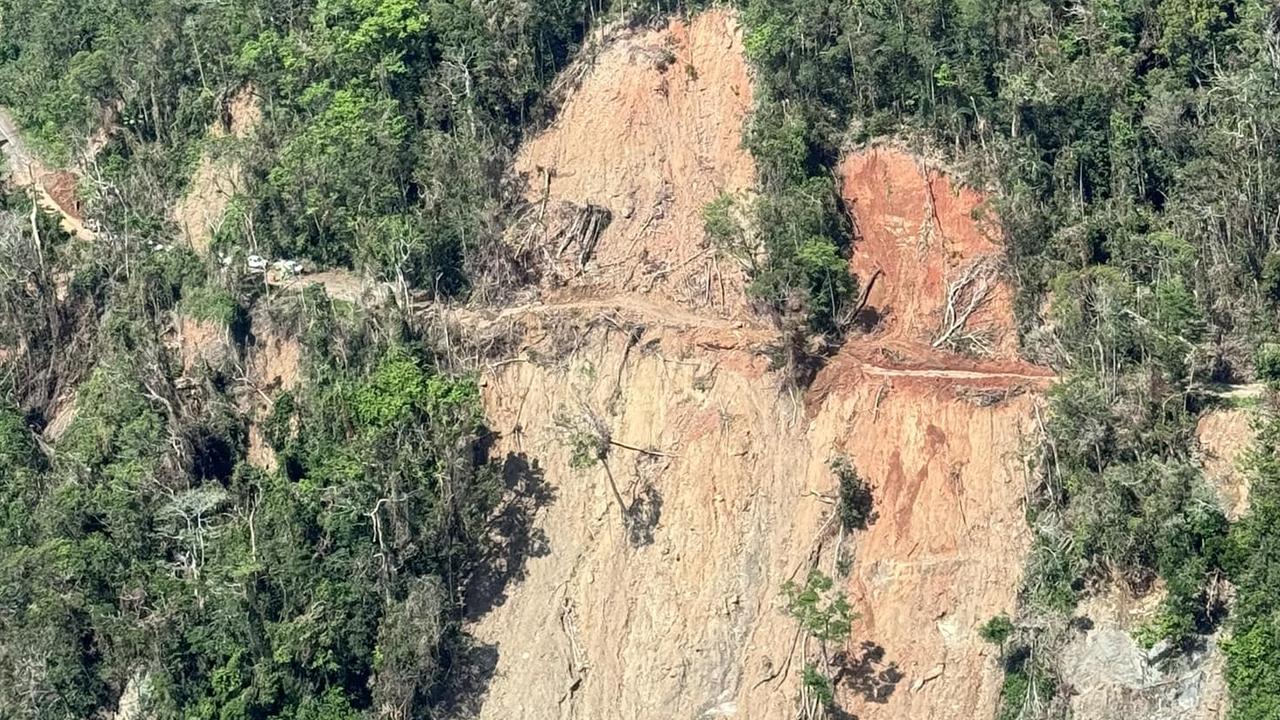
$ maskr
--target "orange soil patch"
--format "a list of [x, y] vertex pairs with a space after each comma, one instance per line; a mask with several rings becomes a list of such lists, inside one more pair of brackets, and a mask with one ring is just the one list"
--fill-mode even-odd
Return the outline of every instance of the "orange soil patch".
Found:
[[273, 470], [278, 466], [274, 452], [262, 434], [260, 423], [270, 411], [276, 393], [294, 389], [301, 381], [302, 347], [296, 339], [286, 337], [265, 327], [266, 323], [257, 323], [256, 342], [250, 349], [246, 365], [246, 378], [250, 392], [241, 401], [242, 410], [250, 415], [248, 458], [251, 464], [266, 470]]
[[[813, 410], [832, 392], [847, 391], [892, 373], [894, 386], [953, 386], [968, 396], [976, 391], [989, 401], [996, 390], [1012, 394], [1043, 389], [1056, 378], [1051, 371], [1020, 359], [1011, 302], [1012, 291], [999, 274], [1002, 251], [997, 228], [984, 217], [985, 199], [980, 193], [952, 182], [946, 175], [910, 155], [894, 149], [877, 147], [851, 154], [841, 163], [844, 199], [852, 215], [856, 231], [852, 267], [863, 285], [872, 284], [866, 307], [858, 321], [868, 335], [850, 339], [816, 379], [806, 403]], [[947, 303], [956, 281], [976, 266], [984, 269], [974, 283], [986, 283], [982, 301], [953, 336], [970, 333], [979, 338], [986, 351], [981, 354], [960, 354], [935, 342], [948, 322]], [[961, 295], [955, 304], [964, 307], [969, 296]]]
[[[634, 293], [657, 293], [689, 307], [713, 306], [725, 313], [744, 307], [742, 272], [730, 261], [717, 258], [704, 235], [701, 209], [723, 192], [740, 193], [754, 186], [754, 161], [742, 146], [742, 129], [753, 102], [748, 68], [743, 54], [741, 32], [733, 13], [712, 10], [687, 23], [675, 20], [662, 30], [625, 31], [589, 60], [590, 69], [565, 104], [553, 126], [524, 146], [515, 167], [529, 182], [529, 199], [541, 221], [534, 225], [551, 261], [553, 282]], [[612, 218], [583, 270], [580, 247], [557, 239], [574, 214], [565, 206], [595, 205], [608, 209]]]
[[216, 322], [198, 320], [184, 315], [178, 314], [174, 322], [174, 334], [167, 340], [170, 347], [175, 350], [181, 362], [184, 375], [190, 375], [202, 365], [220, 368], [235, 358], [235, 352], [232, 340], [226, 327]]
[[983, 337], [993, 358], [1017, 358], [1017, 341], [1009, 287], [998, 279], [998, 268], [1003, 252], [995, 223], [984, 219], [985, 200], [977, 191], [953, 183], [948, 177], [905, 152], [883, 147], [874, 147], [851, 155], [842, 162], [843, 196], [853, 216], [856, 230], [852, 268], [864, 284], [879, 273], [868, 299], [868, 307], [859, 321], [873, 328], [875, 339], [932, 345], [944, 324], [949, 288], [978, 262], [989, 268], [990, 293], [967, 322], [967, 330]]
[[[848, 709], [861, 718], [972, 717], [995, 705], [1001, 679], [995, 652], [977, 637], [977, 627], [993, 615], [1014, 610], [1029, 535], [1022, 513], [1025, 473], [1022, 454], [1035, 443], [1030, 416], [1038, 394], [1052, 382], [1054, 373], [1018, 358], [1010, 289], [998, 274], [1002, 250], [995, 227], [980, 219], [985, 198], [905, 153], [882, 147], [851, 154], [842, 162], [843, 193], [857, 229], [852, 267], [864, 284], [877, 275], [863, 319], [869, 334], [852, 338], [818, 375], [807, 399], [815, 430], [844, 452], [874, 488], [878, 518], [857, 540], [848, 589], [857, 612], [854, 655], [871, 673], [841, 693]], [[935, 341], [949, 322], [946, 305], [957, 280], [977, 266], [984, 272], [969, 275], [985, 286], [982, 301], [952, 335], [975, 334], [985, 353], [962, 355]]]
[[857, 617], [848, 650], [864, 674], [839, 690], [844, 707], [859, 718], [964, 718], [985, 716], [995, 705], [1002, 677], [996, 651], [978, 637], [977, 628], [995, 614], [1013, 612], [1030, 537], [1022, 512], [1025, 475], [1020, 451], [1031, 446], [1033, 395], [998, 396], [990, 403], [964, 398], [962, 386], [870, 379], [830, 397], [813, 422], [816, 447], [833, 446], [848, 456], [873, 488], [877, 518], [853, 540], [853, 561], [846, 587]]
[[[971, 357], [933, 346], [945, 316], [947, 283], [981, 259], [996, 268], [1001, 249], [970, 215], [983, 199], [901, 154], [882, 150], [856, 154], [846, 161], [846, 196], [861, 231], [853, 265], [865, 279], [882, 269], [870, 302], [884, 317], [866, 336], [852, 338], [818, 375], [802, 407], [778, 386], [759, 350], [779, 338], [758, 323], [720, 319], [688, 302], [670, 310], [670, 298], [639, 298], [601, 265], [544, 306], [515, 307], [491, 321], [525, 319], [518, 357], [490, 368], [484, 388], [487, 415], [500, 438], [495, 449], [536, 457], [557, 497], [538, 522], [550, 551], [529, 560], [525, 575], [473, 627], [480, 638], [499, 646], [498, 668], [480, 717], [785, 717], [793, 713], [802, 659], [794, 644], [796, 622], [779, 609], [779, 586], [805, 569], [821, 537], [820, 567], [838, 577], [828, 519], [836, 489], [827, 461], [843, 452], [874, 488], [877, 520], [844, 543], [850, 566], [843, 586], [860, 617], [844, 650], [852, 666], [837, 690], [842, 706], [863, 719], [978, 718], [995, 712], [1002, 675], [997, 651], [978, 637], [980, 623], [1014, 609], [1030, 537], [1023, 515], [1025, 468], [1021, 452], [1035, 445], [1033, 407], [1053, 374], [1017, 358], [1008, 289], [993, 271], [988, 296], [961, 331], [982, 331], [990, 353]], [[584, 405], [599, 415], [619, 440], [668, 453], [657, 459], [617, 455], [614, 472], [626, 496], [648, 481], [660, 492], [663, 510], [650, 547], [628, 547], [602, 473], [573, 468], [553, 418]], [[556, 328], [555, 313], [569, 313], [587, 330]], [[624, 339], [639, 326], [644, 327], [633, 347]]]
[[78, 182], [77, 176], [69, 172], [63, 171], [45, 173], [39, 180], [49, 196], [64, 216], [75, 221], [84, 221], [76, 189]]

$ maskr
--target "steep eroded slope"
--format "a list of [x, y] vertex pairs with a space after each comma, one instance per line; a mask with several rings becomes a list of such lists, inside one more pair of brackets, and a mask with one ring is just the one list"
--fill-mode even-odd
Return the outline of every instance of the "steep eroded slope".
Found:
[[[785, 717], [793, 714], [801, 664], [794, 622], [781, 609], [779, 587], [814, 563], [842, 581], [858, 613], [838, 694], [843, 705], [862, 718], [974, 718], [993, 713], [1002, 674], [994, 653], [977, 636], [977, 625], [1014, 605], [1026, 548], [1021, 451], [1033, 432], [1032, 408], [1050, 373], [1017, 359], [1007, 292], [994, 269], [1001, 249], [971, 217], [982, 199], [900, 152], [881, 150], [853, 155], [843, 166], [846, 196], [860, 233], [853, 267], [867, 280], [879, 268], [863, 336], [854, 335], [803, 397], [785, 390], [764, 355], [778, 333], [746, 315], [740, 300], [727, 323], [705, 298], [706, 262], [682, 281], [674, 271], [638, 284], [628, 265], [683, 269], [710, 258], [695, 212], [721, 190], [750, 184], [739, 149], [728, 141], [678, 173], [644, 170], [621, 156], [646, 147], [615, 147], [646, 136], [690, 143], [682, 129], [699, 126], [707, 108], [744, 108], [750, 91], [734, 85], [737, 71], [675, 73], [682, 82], [698, 82], [700, 103], [674, 103], [647, 58], [629, 75], [616, 67], [644, 54], [631, 36], [605, 50], [558, 122], [523, 154], [522, 167], [551, 168], [551, 196], [576, 206], [606, 205], [614, 221], [595, 243], [592, 260], [559, 274], [570, 290], [548, 288], [536, 313], [513, 309], [502, 316], [517, 350], [485, 372], [484, 398], [499, 450], [528, 458], [510, 476], [540, 489], [525, 555], [513, 558], [493, 597], [472, 599], [473, 633], [492, 649], [495, 664], [480, 715], [489, 718]], [[834, 549], [842, 538], [829, 521], [836, 484], [828, 461], [845, 454], [874, 488], [877, 520], [838, 544], [853, 560], [842, 577]], [[728, 15], [713, 13], [640, 36], [644, 48], [720, 47], [723, 62], [742, 63], [736, 29]], [[614, 441], [602, 463], [586, 464], [575, 450], [575, 428], [593, 426]], [[650, 221], [650, 199], [668, 193], [683, 210]], [[962, 314], [973, 287], [965, 278], [987, 285], [971, 316]], [[741, 116], [709, 120], [737, 133]], [[952, 354], [952, 348], [987, 351], [987, 356]], [[625, 521], [617, 497], [633, 511]], [[674, 167], [659, 153], [655, 167]]]
[[[556, 122], [522, 149], [515, 168], [527, 178], [538, 219], [533, 237], [552, 261], [548, 285], [611, 292], [655, 294], [690, 306], [713, 306], [722, 313], [738, 310], [743, 304], [741, 272], [732, 261], [719, 260], [703, 236], [701, 209], [722, 192], [741, 193], [754, 185], [755, 165], [741, 141], [745, 121], [754, 101], [739, 28], [734, 14], [716, 11], [702, 14], [690, 23], [673, 21], [663, 30], [621, 31], [567, 72], [570, 77], [581, 75], [579, 87], [569, 95]], [[607, 210], [602, 235], [581, 241], [572, 229], [581, 211], [591, 207]]]

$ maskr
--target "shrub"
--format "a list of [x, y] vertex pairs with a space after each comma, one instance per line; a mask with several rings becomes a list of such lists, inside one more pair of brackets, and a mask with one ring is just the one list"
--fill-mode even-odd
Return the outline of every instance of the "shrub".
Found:
[[1259, 379], [1268, 383], [1275, 383], [1280, 382], [1280, 343], [1269, 342], [1261, 344], [1255, 354], [1255, 370]]
[[1011, 635], [1015, 628], [1012, 622], [1008, 616], [1003, 614], [993, 617], [980, 627], [979, 634], [982, 639], [990, 643], [1003, 646]]
[[846, 457], [840, 456], [831, 461], [831, 468], [839, 482], [837, 511], [843, 528], [847, 531], [861, 530], [866, 529], [869, 523], [874, 520], [875, 514], [873, 508], [874, 501], [870, 487], [859, 475]]
[[212, 322], [229, 328], [236, 324], [242, 312], [234, 297], [227, 290], [205, 283], [186, 290], [178, 307], [182, 312], [196, 320]]
[[843, 592], [830, 594], [835, 582], [816, 568], [810, 571], [802, 587], [789, 580], [782, 585], [782, 592], [787, 601], [787, 612], [798, 621], [802, 629], [812, 637], [820, 641], [839, 641], [848, 637], [854, 615]]
[[1001, 688], [998, 720], [1018, 720], [1029, 717], [1037, 717], [1057, 693], [1057, 684], [1049, 670], [1043, 666], [1029, 646], [1020, 645], [1006, 651], [1004, 657], [1006, 674]]
[[278, 452], [285, 449], [290, 438], [292, 424], [296, 410], [296, 406], [293, 394], [287, 390], [278, 394], [273, 403], [271, 412], [263, 423], [262, 431], [264, 437], [272, 448]]
[[737, 204], [733, 196], [727, 193], [722, 193], [703, 207], [702, 214], [704, 231], [715, 246], [734, 254], [743, 237], [744, 229], [737, 217]]
[[814, 704], [828, 711], [835, 710], [834, 679], [827, 673], [830, 663], [826, 649], [827, 643], [843, 643], [849, 636], [854, 615], [843, 592], [833, 592], [834, 581], [815, 567], [810, 570], [802, 587], [790, 579], [783, 584], [782, 593], [786, 600], [786, 612], [799, 623], [800, 629], [817, 642], [823, 663], [822, 667], [812, 662], [806, 662], [801, 677], [800, 706], [812, 710]]
[[811, 663], [806, 663], [802, 671], [801, 681], [821, 707], [831, 708], [835, 703], [834, 687], [832, 679], [825, 674], [815, 665]]

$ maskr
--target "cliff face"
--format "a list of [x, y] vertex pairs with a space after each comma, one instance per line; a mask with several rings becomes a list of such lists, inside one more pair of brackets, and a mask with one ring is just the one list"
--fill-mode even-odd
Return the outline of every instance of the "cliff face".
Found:
[[[746, 313], [740, 281], [706, 243], [697, 211], [721, 192], [751, 187], [750, 165], [739, 146], [750, 97], [739, 32], [729, 14], [712, 12], [685, 24], [617, 37], [594, 58], [556, 123], [521, 154], [533, 200], [608, 207], [613, 217], [584, 263], [576, 256], [546, 286], [537, 312], [514, 309], [502, 317], [516, 350], [485, 372], [485, 399], [498, 450], [522, 457], [510, 477], [540, 490], [527, 542], [496, 599], [472, 603], [473, 631], [496, 659], [480, 715], [495, 718], [784, 717], [794, 712], [804, 645], [781, 606], [780, 585], [816, 565], [843, 585], [857, 613], [837, 696], [859, 718], [975, 718], [993, 713], [1002, 676], [994, 652], [977, 637], [977, 625], [1013, 607], [1029, 538], [1022, 515], [1023, 449], [1033, 444], [1033, 407], [1049, 373], [1017, 359], [1008, 291], [994, 270], [1000, 248], [973, 216], [984, 200], [900, 151], [873, 149], [848, 157], [840, 170], [858, 231], [853, 268], [865, 283], [879, 271], [857, 333], [802, 394], [784, 388], [764, 357], [779, 335]], [[867, 530], [845, 535], [830, 521], [837, 484], [828, 462], [844, 454], [873, 488], [876, 517]], [[594, 426], [614, 441], [603, 464], [574, 463], [574, 427]], [[559, 230], [551, 223], [526, 238], [557, 253]], [[630, 513], [625, 521], [610, 480]]]

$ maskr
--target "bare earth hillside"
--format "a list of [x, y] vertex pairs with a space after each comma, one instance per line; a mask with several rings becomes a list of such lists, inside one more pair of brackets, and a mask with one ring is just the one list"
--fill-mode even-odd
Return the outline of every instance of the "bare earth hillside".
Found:
[[[992, 714], [1002, 676], [993, 651], [978, 638], [975, 628], [994, 614], [1012, 611], [1028, 541], [1023, 512], [1022, 448], [1030, 443], [1032, 406], [1050, 373], [1016, 358], [1007, 290], [994, 271], [1000, 248], [971, 216], [983, 199], [897, 151], [874, 150], [852, 156], [843, 165], [846, 195], [860, 233], [854, 267], [864, 281], [878, 270], [866, 335], [853, 338], [802, 397], [783, 390], [762, 352], [777, 336], [755, 320], [721, 322], [694, 280], [706, 274], [699, 208], [722, 190], [749, 186], [751, 168], [736, 143], [750, 96], [736, 28], [728, 15], [709, 12], [690, 23], [621, 38], [601, 53], [557, 123], [522, 153], [522, 169], [551, 168], [551, 197], [609, 207], [615, 219], [593, 248], [593, 260], [566, 274], [573, 293], [550, 291], [545, 312], [505, 312], [519, 341], [516, 356], [490, 366], [483, 389], [500, 450], [525, 454], [542, 497], [525, 559], [515, 560], [496, 600], [473, 603], [474, 632], [496, 652], [482, 718], [787, 717], [793, 712], [800, 664], [795, 625], [780, 609], [779, 587], [815, 562], [835, 576], [837, 535], [829, 522], [836, 482], [827, 463], [844, 453], [875, 488], [877, 520], [841, 545], [853, 557], [844, 585], [860, 616], [846, 648], [852, 663], [838, 690], [843, 704], [859, 718], [974, 718]], [[618, 441], [603, 467], [573, 468], [566, 426], [586, 417]], [[951, 288], [958, 286], [961, 311], [974, 284], [986, 283], [975, 311], [942, 343]], [[624, 263], [638, 259], [655, 268], [700, 267], [682, 280], [674, 273], [639, 282]], [[657, 67], [651, 57], [665, 47], [679, 58], [691, 53], [697, 74]], [[638, 530], [625, 526], [609, 481], [611, 474], [625, 503], [650, 521]], [[987, 356], [952, 354], [952, 338], [974, 336]], [[680, 92], [696, 87], [696, 103]], [[644, 303], [626, 299], [650, 291]]]
[[1256, 439], [1252, 426], [1253, 416], [1247, 409], [1229, 408], [1209, 412], [1202, 417], [1197, 426], [1197, 435], [1202, 453], [1206, 477], [1217, 492], [1224, 511], [1231, 521], [1238, 520], [1248, 509], [1248, 483], [1239, 466], [1243, 454]]
[[[1043, 633], [1034, 648], [1057, 682], [1055, 702], [1074, 718], [1223, 720], [1228, 714], [1224, 645], [1230, 625], [1177, 652], [1141, 645], [1134, 633], [1157, 617], [1168, 586], [1160, 579], [1140, 592], [1091, 583], [1068, 618], [1019, 618], [1016, 603], [1032, 541], [1025, 505], [1054, 372], [1021, 357], [1000, 228], [982, 193], [899, 147], [848, 148], [836, 171], [853, 232], [849, 267], [864, 295], [850, 330], [803, 385], [771, 365], [793, 338], [749, 301], [744, 269], [708, 242], [702, 209], [724, 193], [749, 200], [757, 169], [742, 140], [755, 102], [742, 31], [735, 13], [720, 8], [656, 26], [600, 29], [553, 89], [562, 103], [554, 122], [523, 144], [512, 167], [522, 199], [503, 240], [524, 282], [500, 307], [478, 289], [466, 307], [341, 269], [265, 271], [244, 327], [195, 318], [175, 309], [164, 333], [177, 390], [217, 378], [247, 422], [248, 462], [269, 473], [281, 466], [267, 438], [328, 415], [298, 415], [285, 427], [281, 393], [302, 389], [317, 373], [298, 335], [305, 315], [287, 312], [302, 288], [318, 283], [357, 318], [372, 305], [387, 305], [428, 344], [439, 340], [441, 364], [478, 375], [489, 433], [453, 447], [504, 460], [505, 501], [484, 526], [507, 542], [474, 545], [500, 555], [469, 567], [428, 603], [386, 595], [386, 616], [455, 619], [452, 589], [465, 586], [465, 662], [449, 663], [442, 687], [459, 691], [451, 716], [503, 720], [793, 718], [813, 646], [784, 607], [782, 587], [816, 569], [833, 578], [856, 614], [848, 639], [835, 642], [835, 698], [847, 717], [863, 720], [969, 720], [1001, 717], [1002, 649], [980, 639], [980, 626], [1003, 613]], [[241, 153], [263, 116], [248, 87], [229, 99], [172, 217], [186, 244], [206, 255], [246, 179]], [[1209, 392], [1220, 402], [1199, 416], [1193, 453], [1232, 521], [1247, 513], [1250, 495], [1241, 465], [1255, 439], [1249, 405], [1266, 391], [1256, 384]], [[11, 177], [83, 241], [105, 230], [80, 216], [74, 173], [44, 168], [0, 109], [0, 138]], [[847, 460], [871, 488], [873, 511], [865, 529], [844, 530], [839, 523], [836, 460]], [[143, 717], [152, 671], [140, 667], [122, 678], [116, 707], [97, 714], [122, 720]], [[77, 415], [74, 387], [50, 400], [42, 439], [54, 443]], [[379, 666], [386, 637], [440, 635], [438, 626], [378, 624]], [[381, 542], [380, 508], [403, 499], [394, 485], [369, 511], [371, 542]], [[1236, 590], [1215, 570], [1206, 590], [1229, 606]], [[112, 108], [89, 145], [90, 156], [109, 138], [121, 107]], [[413, 661], [438, 660], [444, 644], [413, 649]], [[387, 446], [381, 434], [341, 458]], [[258, 564], [254, 514], [249, 511], [250, 554]], [[413, 679], [403, 708], [427, 691]], [[438, 414], [412, 399], [414, 416]], [[295, 662], [281, 644], [276, 665]], [[364, 384], [348, 390], [363, 405]], [[306, 615], [330, 611], [315, 600]]]
[[[1023, 513], [1024, 451], [1032, 442], [1033, 408], [1052, 374], [1017, 358], [1008, 292], [998, 272], [999, 245], [979, 220], [983, 199], [898, 150], [870, 149], [853, 154], [840, 166], [856, 229], [853, 271], [872, 286], [860, 328], [803, 393], [786, 389], [765, 356], [780, 334], [748, 310], [740, 272], [711, 249], [701, 229], [701, 208], [722, 192], [746, 193], [754, 182], [754, 164], [741, 146], [742, 127], [753, 100], [740, 32], [732, 13], [710, 12], [659, 30], [622, 31], [571, 72], [579, 79], [556, 122], [522, 151], [516, 168], [527, 177], [534, 221], [519, 241], [534, 243], [548, 263], [538, 299], [499, 309], [436, 309], [467, 341], [501, 348], [481, 376], [496, 453], [514, 453], [506, 474], [530, 496], [527, 523], [512, 523], [517, 551], [468, 598], [470, 629], [492, 661], [478, 715], [487, 718], [787, 717], [793, 713], [804, 656], [795, 621], [781, 610], [780, 586], [815, 566], [836, 577], [858, 612], [837, 692], [842, 705], [861, 718], [975, 718], [993, 714], [1002, 676], [994, 651], [977, 637], [978, 624], [1013, 607], [1028, 542]], [[274, 393], [299, 382], [299, 345], [257, 317], [254, 344], [245, 351], [243, 408], [261, 421]], [[829, 461], [846, 455], [874, 490], [876, 517], [867, 530], [845, 537], [831, 520], [837, 485]], [[226, 204], [221, 179], [235, 172], [206, 157], [178, 214], [198, 246]], [[591, 426], [614, 441], [603, 464], [572, 463], [573, 428]], [[185, 325], [178, 335], [184, 368], [210, 361], [219, 339]], [[347, 274], [314, 279], [353, 299], [364, 295], [365, 282]], [[276, 461], [254, 424], [250, 460], [269, 469]]]
[[[689, 24], [673, 22], [664, 30], [622, 31], [566, 74], [581, 77], [579, 87], [570, 94], [556, 122], [521, 151], [515, 169], [526, 177], [540, 220], [535, 237], [552, 260], [551, 285], [656, 294], [692, 306], [713, 306], [721, 313], [743, 306], [741, 272], [732, 261], [718, 260], [702, 236], [702, 207], [723, 192], [738, 193], [753, 187], [755, 170], [751, 156], [742, 146], [743, 124], [754, 101], [739, 28], [733, 14], [714, 11]], [[582, 243], [571, 230], [584, 208], [604, 208], [603, 233]]]
[[246, 138], [254, 131], [261, 118], [261, 110], [251, 88], [243, 88], [225, 104], [225, 118], [209, 127], [209, 146], [201, 154], [187, 192], [174, 209], [174, 220], [188, 243], [199, 252], [203, 252], [222, 223], [231, 199], [243, 183], [243, 168], [233, 152], [234, 141]]
[[44, 165], [38, 157], [28, 149], [18, 133], [16, 126], [4, 111], [0, 108], [0, 147], [3, 151], [5, 164], [13, 182], [17, 187], [34, 188], [36, 200], [40, 206], [60, 216], [62, 228], [68, 233], [83, 240], [92, 240], [94, 236], [92, 231], [85, 225], [81, 216], [76, 192], [77, 176], [67, 171], [50, 169]]

